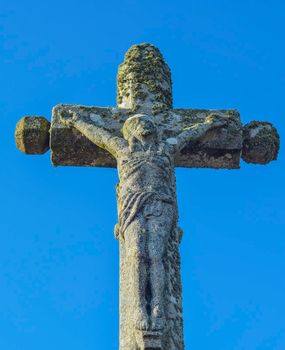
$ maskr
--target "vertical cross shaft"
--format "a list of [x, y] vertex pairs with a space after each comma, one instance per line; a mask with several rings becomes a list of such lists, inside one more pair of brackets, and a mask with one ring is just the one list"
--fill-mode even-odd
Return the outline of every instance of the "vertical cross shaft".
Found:
[[[144, 350], [148, 349], [175, 350], [184, 350], [183, 333], [182, 304], [182, 294], [180, 274], [180, 258], [179, 251], [180, 235], [175, 220], [166, 243], [157, 243], [161, 246], [151, 245], [152, 235], [160, 235], [159, 230], [155, 233], [150, 232], [152, 226], [147, 223], [151, 219], [146, 219], [145, 209], [153, 211], [147, 215], [154, 215], [153, 210], [157, 210], [155, 204], [151, 209], [147, 209], [149, 199], [136, 215], [144, 222], [143, 232], [135, 232], [130, 226], [126, 230], [125, 235], [136, 235], [141, 236], [140, 240], [145, 241], [139, 252], [128, 244], [129, 239], [120, 239], [120, 350]], [[172, 109], [172, 94], [171, 73], [159, 50], [150, 44], [142, 44], [131, 47], [126, 54], [124, 62], [119, 66], [117, 81], [117, 102], [119, 108], [125, 108], [134, 113], [146, 113], [152, 115], [158, 115]], [[138, 310], [146, 309], [149, 318], [151, 319], [157, 303], [162, 305], [166, 324], [158, 326], [151, 321], [148, 327], [136, 324]], [[157, 297], [155, 291], [163, 283], [163, 296]], [[163, 266], [161, 271], [154, 269], [155, 264], [161, 264], [161, 258]], [[153, 254], [157, 254], [157, 262], [151, 259]], [[119, 211], [125, 212], [119, 200]], [[159, 250], [164, 251], [163, 257], [159, 257]], [[156, 181], [151, 179], [154, 175], [149, 171], [150, 181]], [[134, 202], [134, 207], [139, 203], [139, 199]], [[136, 209], [130, 208], [131, 213]], [[148, 196], [146, 192], [141, 196]], [[167, 244], [164, 248], [160, 245]], [[160, 275], [164, 270], [164, 276]], [[165, 215], [162, 211], [161, 216]]]

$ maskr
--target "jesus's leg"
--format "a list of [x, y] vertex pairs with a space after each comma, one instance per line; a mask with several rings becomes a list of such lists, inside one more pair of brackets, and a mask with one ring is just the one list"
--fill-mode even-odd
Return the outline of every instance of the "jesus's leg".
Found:
[[165, 270], [163, 260], [165, 252], [167, 248], [168, 241], [171, 231], [173, 228], [174, 217], [172, 207], [169, 203], [162, 203], [163, 206], [161, 215], [148, 217], [148, 254], [150, 262], [150, 281], [152, 297], [151, 305], [152, 315], [152, 329], [162, 329], [165, 323], [164, 310], [165, 304], [164, 300], [165, 278]]
[[131, 284], [133, 290], [134, 300], [134, 321], [136, 329], [146, 330], [149, 328], [149, 324], [148, 315], [146, 309], [146, 286], [147, 282], [146, 259], [146, 235], [145, 228], [143, 224], [139, 218], [137, 218], [129, 225], [124, 235], [127, 250], [128, 258], [128, 263], [130, 264]]

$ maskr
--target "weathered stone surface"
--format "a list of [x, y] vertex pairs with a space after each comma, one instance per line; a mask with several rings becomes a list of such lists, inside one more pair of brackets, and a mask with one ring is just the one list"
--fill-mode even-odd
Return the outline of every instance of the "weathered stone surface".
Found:
[[[115, 226], [115, 236], [120, 242], [120, 350], [184, 350], [179, 244], [181, 240], [182, 232], [178, 225], [178, 214], [174, 166], [190, 167], [225, 168], [232, 169], [239, 168], [240, 154], [248, 162], [264, 164], [276, 158], [279, 147], [279, 138], [276, 130], [271, 124], [263, 122], [253, 122], [242, 128], [238, 111], [232, 110], [172, 109], [171, 74], [158, 49], [149, 44], [140, 44], [131, 48], [126, 55], [124, 63], [120, 66], [118, 74], [118, 85], [117, 108], [86, 107], [77, 105], [58, 105], [53, 110], [50, 140], [52, 161], [54, 165], [94, 166], [117, 167], [119, 178], [117, 188], [118, 222]], [[31, 127], [25, 128], [27, 121], [21, 121], [17, 129], [20, 150], [38, 153], [38, 149], [43, 149], [43, 142], [38, 133], [32, 134]], [[30, 130], [29, 138], [24, 134], [22, 130]]]
[[280, 145], [280, 141], [279, 136], [277, 130], [271, 123], [257, 121], [253, 121], [248, 124], [244, 126], [243, 137], [244, 139], [243, 144], [242, 155], [242, 159], [248, 163], [262, 164], [266, 164], [272, 161], [277, 159], [279, 149]]
[[132, 274], [130, 274], [130, 262], [128, 258], [129, 255], [127, 251], [128, 248], [123, 240], [120, 240], [120, 341], [121, 349], [148, 349], [148, 348], [168, 350], [180, 350], [184, 349], [183, 325], [182, 308], [182, 286], [180, 272], [180, 257], [179, 250], [180, 236], [173, 230], [167, 244], [166, 254], [164, 258], [165, 276], [165, 284], [164, 297], [166, 324], [164, 331], [140, 331], [130, 332], [130, 321], [134, 319], [134, 309], [135, 311], [134, 300], [128, 296], [133, 295], [132, 288]]
[[102, 118], [111, 131], [117, 132], [119, 130], [117, 119], [122, 117], [118, 113], [118, 117], [114, 114], [112, 108], [84, 107], [73, 105], [59, 105], [53, 108], [51, 130], [51, 138], [50, 142], [51, 148], [51, 159], [54, 166], [76, 166], [109, 167], [116, 167], [116, 160], [110, 153], [102, 149], [94, 144], [78, 131], [76, 129], [67, 127], [60, 122], [60, 114], [63, 111], [78, 111], [83, 117], [90, 116], [90, 118], [96, 118], [96, 116]]
[[[139, 349], [184, 350], [180, 269], [180, 261], [178, 248], [181, 237], [181, 231], [178, 226], [178, 213], [175, 180], [175, 157], [190, 141], [195, 142], [205, 137], [212, 131], [226, 127], [231, 128], [231, 114], [226, 116], [222, 113], [213, 113], [192, 121], [191, 127], [179, 129], [173, 120], [169, 121], [141, 113], [132, 115], [125, 120], [120, 132], [110, 131], [118, 122], [109, 120], [109, 126], [100, 115], [93, 113], [84, 114], [82, 110], [76, 111], [62, 109], [58, 114], [61, 122], [69, 127], [73, 127], [102, 149], [106, 150], [116, 158], [119, 177], [117, 188], [118, 214], [118, 223], [115, 228], [115, 235], [120, 241], [120, 313], [120, 348], [128, 350]], [[169, 129], [173, 122], [172, 130]]]
[[168, 109], [172, 108], [172, 86], [170, 69], [164, 60], [159, 50], [152, 45], [146, 43], [132, 46], [126, 53], [124, 61], [119, 67], [117, 78], [117, 104], [119, 108], [131, 109], [133, 113], [143, 110], [154, 115]]
[[[235, 169], [239, 168], [240, 156], [242, 145], [242, 127], [239, 114], [236, 110], [219, 110], [219, 111], [200, 109], [176, 109], [163, 112], [153, 116], [159, 128], [164, 132], [164, 138], [173, 138], [188, 127], [195, 125], [197, 123], [205, 121], [206, 117], [213, 113], [219, 114], [227, 120], [227, 126], [220, 129], [216, 129], [209, 132], [202, 138], [194, 142], [190, 140], [175, 158], [175, 166], [180, 167], [219, 168]], [[118, 136], [122, 136], [121, 130], [124, 122], [133, 113], [129, 110], [117, 108], [107, 108], [89, 107], [74, 105], [57, 105], [53, 110], [51, 133], [51, 143], [52, 161], [55, 166], [81, 166], [116, 167], [116, 159], [106, 151], [95, 145], [81, 133], [64, 125], [60, 121], [60, 114], [64, 111], [76, 113], [85, 118], [91, 118], [100, 120], [105, 129], [108, 130]]]
[[158, 349], [156, 350], [162, 349], [163, 345], [161, 341], [161, 332], [154, 331], [150, 331], [140, 332], [136, 331], [135, 334], [136, 340], [136, 344], [138, 344], [139, 349], [154, 349], [152, 350]]
[[30, 154], [34, 155], [41, 154], [45, 153], [49, 148], [49, 135], [50, 123], [45, 117], [25, 116], [18, 122], [16, 126], [15, 137], [16, 145], [19, 150], [26, 154]]

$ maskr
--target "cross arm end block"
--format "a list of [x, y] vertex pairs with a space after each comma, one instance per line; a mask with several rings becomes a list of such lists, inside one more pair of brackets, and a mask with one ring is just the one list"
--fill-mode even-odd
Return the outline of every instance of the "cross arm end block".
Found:
[[277, 160], [279, 150], [280, 146], [280, 138], [277, 130], [271, 123], [267, 122], [256, 121], [252, 121], [244, 126], [243, 131], [243, 141], [242, 158], [245, 162], [249, 163], [258, 164], [267, 164], [273, 160]]
[[22, 152], [29, 155], [38, 155], [43, 154], [49, 149], [50, 129], [50, 123], [45, 117], [39, 116], [25, 116], [20, 119], [16, 126], [15, 135], [15, 140], [17, 148]]

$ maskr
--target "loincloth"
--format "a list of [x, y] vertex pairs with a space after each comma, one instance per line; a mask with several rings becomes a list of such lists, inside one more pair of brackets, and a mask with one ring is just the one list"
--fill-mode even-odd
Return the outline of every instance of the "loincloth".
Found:
[[177, 217], [177, 206], [175, 201], [172, 196], [158, 193], [156, 192], [128, 192], [123, 196], [118, 196], [119, 221], [115, 228], [115, 234], [116, 238], [123, 237], [124, 233], [135, 218], [141, 215], [146, 219], [150, 218], [153, 216], [160, 216], [163, 211], [163, 206], [165, 202], [173, 206], [173, 211]]

